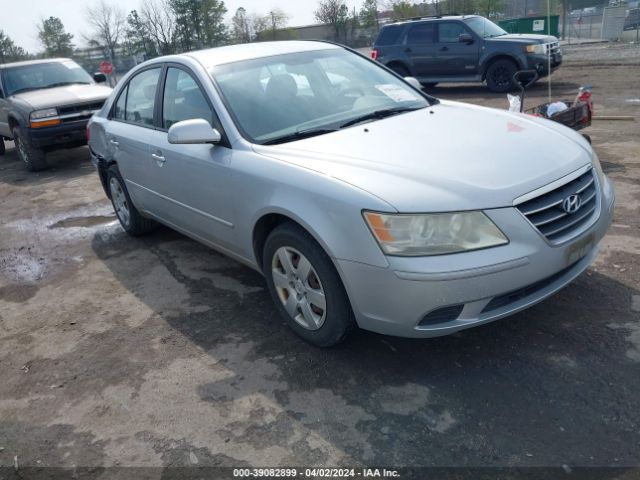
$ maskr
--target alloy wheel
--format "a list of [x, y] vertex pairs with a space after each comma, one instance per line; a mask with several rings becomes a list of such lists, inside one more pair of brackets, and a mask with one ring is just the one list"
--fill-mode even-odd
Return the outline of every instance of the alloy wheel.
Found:
[[121, 184], [116, 177], [112, 177], [109, 183], [111, 196], [116, 214], [121, 222], [128, 227], [130, 220], [130, 212], [127, 198]]
[[271, 272], [275, 288], [284, 308], [292, 319], [302, 327], [309, 330], [318, 330], [324, 324], [327, 312], [325, 292], [319, 277], [309, 260], [302, 253], [291, 247], [285, 246], [277, 249], [273, 256]]

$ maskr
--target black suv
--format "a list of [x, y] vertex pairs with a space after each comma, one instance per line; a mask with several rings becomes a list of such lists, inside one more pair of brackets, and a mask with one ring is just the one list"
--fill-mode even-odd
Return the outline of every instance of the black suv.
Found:
[[557, 37], [532, 34], [510, 34], [486, 18], [474, 15], [464, 16], [421, 17], [386, 25], [380, 30], [372, 51], [372, 58], [379, 61], [402, 76], [414, 76], [427, 88], [441, 82], [486, 82], [489, 89], [495, 92], [507, 92], [513, 88], [513, 74], [519, 70], [535, 69], [541, 78], [562, 64], [562, 56]]

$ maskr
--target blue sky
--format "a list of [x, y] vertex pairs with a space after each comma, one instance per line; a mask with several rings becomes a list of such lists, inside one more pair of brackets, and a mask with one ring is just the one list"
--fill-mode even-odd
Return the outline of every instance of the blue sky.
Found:
[[[77, 45], [83, 45], [82, 33], [87, 31], [84, 13], [87, 6], [92, 0], [2, 0], [0, 3], [11, 6], [2, 8], [2, 15], [0, 19], [0, 29], [4, 30], [16, 43], [32, 53], [40, 50], [37, 35], [36, 25], [41, 19], [55, 16], [60, 18], [69, 32], [75, 35], [74, 40]], [[274, 8], [281, 8], [291, 16], [289, 26], [302, 25], [314, 23], [313, 13], [317, 4], [317, 0], [225, 0], [225, 4], [229, 12], [228, 19], [238, 7], [244, 7], [248, 12], [265, 13]], [[140, 2], [136, 0], [108, 0], [112, 3], [116, 4], [127, 11], [138, 8]], [[346, 0], [347, 5], [351, 8], [360, 6], [362, 0]]]

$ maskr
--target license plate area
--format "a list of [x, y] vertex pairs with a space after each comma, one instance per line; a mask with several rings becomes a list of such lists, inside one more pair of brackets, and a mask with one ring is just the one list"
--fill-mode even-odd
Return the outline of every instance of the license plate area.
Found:
[[595, 233], [591, 233], [586, 236], [578, 240], [572, 244], [567, 247], [565, 251], [565, 265], [569, 266], [579, 261], [591, 251], [595, 245]]

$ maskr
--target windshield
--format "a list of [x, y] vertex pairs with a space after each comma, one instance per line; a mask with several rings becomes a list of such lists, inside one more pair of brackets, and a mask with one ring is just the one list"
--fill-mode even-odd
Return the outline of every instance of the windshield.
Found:
[[362, 121], [372, 121], [390, 115], [428, 106], [430, 102], [426, 98], [392, 74], [361, 57], [345, 50], [332, 48], [327, 50], [292, 53], [232, 63], [214, 67], [212, 74], [237, 125], [247, 138], [254, 143], [279, 143], [348, 127]]
[[475, 33], [484, 38], [490, 38], [505, 35], [508, 33], [503, 29], [491, 21], [483, 17], [472, 17], [463, 20]]
[[86, 71], [72, 60], [60, 62], [42, 63], [7, 68], [2, 70], [3, 82], [8, 96], [27, 91], [49, 88], [57, 86], [73, 84], [89, 84], [93, 83], [92, 79]]

